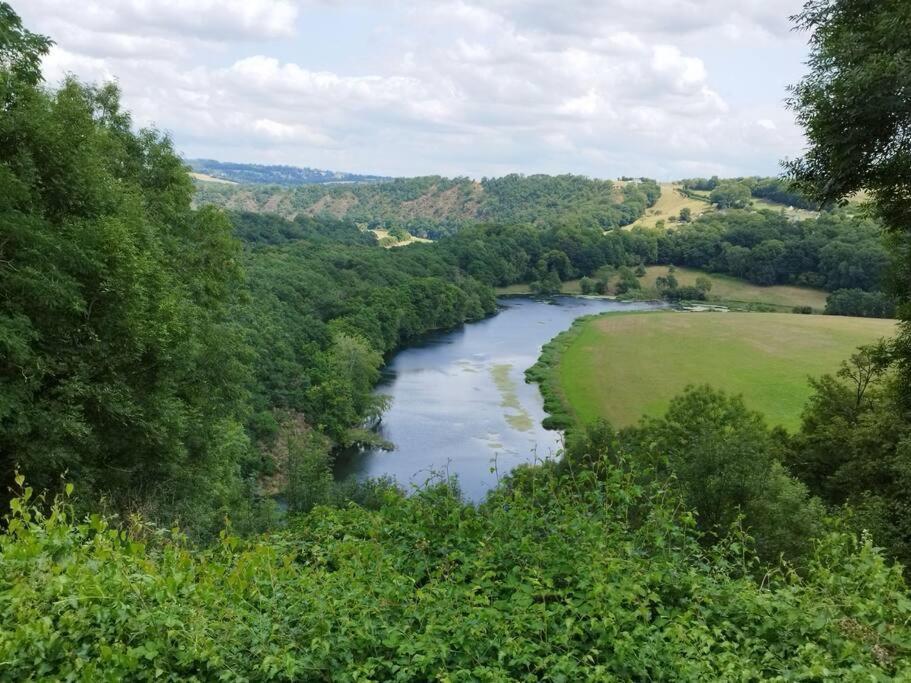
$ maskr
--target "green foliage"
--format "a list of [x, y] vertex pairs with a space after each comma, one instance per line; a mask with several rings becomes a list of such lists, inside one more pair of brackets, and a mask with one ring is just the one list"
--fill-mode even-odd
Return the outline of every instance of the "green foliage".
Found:
[[833, 292], [827, 298], [825, 310], [825, 314], [868, 317], [891, 318], [895, 317], [896, 309], [894, 300], [887, 294], [883, 292], [869, 292], [858, 289], [840, 289]]
[[799, 189], [821, 202], [838, 201], [864, 189], [872, 195], [876, 210], [888, 227], [905, 231], [911, 223], [911, 200], [907, 191], [911, 184], [911, 140], [906, 133], [911, 123], [911, 111], [908, 107], [908, 60], [911, 55], [911, 35], [905, 30], [911, 18], [911, 9], [904, 0], [888, 0], [872, 3], [861, 0], [811, 0], [795, 18], [798, 30], [810, 31], [810, 72], [793, 88], [790, 103], [809, 140], [809, 150], [804, 156], [788, 164], [788, 168]]
[[628, 294], [633, 291], [641, 289], [641, 284], [636, 276], [634, 271], [627, 266], [623, 266], [618, 271], [619, 279], [615, 287], [617, 294]]
[[0, 658], [4, 679], [251, 680], [732, 680], [781, 678], [897, 680], [908, 676], [911, 605], [899, 571], [888, 567], [870, 542], [835, 533], [819, 540], [802, 576], [776, 570], [754, 579], [755, 560], [748, 537], [737, 533], [725, 544], [706, 548], [674, 491], [642, 470], [633, 454], [616, 453], [558, 473], [553, 467], [523, 467], [480, 509], [463, 504], [444, 485], [405, 499], [387, 489], [378, 510], [317, 508], [282, 532], [246, 540], [226, 533], [208, 550], [191, 551], [178, 536], [134, 521], [130, 530], [119, 530], [97, 515], [80, 521], [61, 499], [45, 514], [25, 494], [16, 500], [0, 540]]
[[901, 386], [895, 375], [895, 361], [888, 347], [881, 344], [862, 348], [846, 362], [836, 376], [826, 376], [812, 381], [814, 392], [804, 412], [801, 430], [790, 442], [787, 457], [790, 468], [814, 493], [833, 506], [847, 505], [851, 510], [849, 517], [855, 528], [869, 530], [890, 555], [911, 568], [911, 452], [911, 422], [901, 403]]
[[738, 209], [745, 208], [751, 204], [751, 194], [750, 187], [744, 183], [740, 182], [722, 182], [712, 190], [709, 198], [712, 203], [716, 205], [721, 209], [738, 208]]
[[681, 182], [684, 188], [685, 189], [698, 191], [709, 192], [715, 189], [718, 185], [720, 181], [717, 175], [710, 178], [697, 178], [685, 179]]
[[657, 262], [672, 263], [732, 275], [760, 285], [787, 284], [821, 287], [830, 291], [847, 288], [876, 291], [883, 285], [890, 256], [882, 241], [881, 229], [878, 222], [842, 211], [824, 213], [818, 219], [794, 221], [779, 213], [768, 211], [751, 213], [731, 211], [724, 215], [706, 215], [659, 236], [657, 244]]
[[634, 222], [660, 197], [660, 186], [653, 180], [641, 179], [618, 188], [611, 182], [572, 175], [549, 176], [512, 174], [499, 178], [484, 179], [479, 183], [467, 178], [448, 179], [439, 177], [402, 178], [381, 182], [326, 185], [308, 184], [292, 188], [272, 186], [197, 184], [196, 202], [201, 205], [211, 204], [232, 209], [254, 206], [257, 211], [276, 212], [288, 217], [315, 214], [347, 219], [375, 227], [382, 225], [397, 225], [412, 234], [437, 239], [480, 221], [504, 224], [523, 223], [544, 229], [555, 224], [600, 230], [616, 228]]
[[897, 275], [892, 282], [899, 306], [899, 317], [906, 322], [897, 347], [905, 407], [911, 405], [911, 335], [907, 324], [911, 317], [909, 230], [911, 221], [911, 109], [909, 105], [909, 72], [907, 65], [911, 56], [911, 34], [905, 29], [911, 19], [911, 6], [903, 0], [886, 0], [874, 3], [858, 0], [812, 0], [795, 19], [799, 30], [811, 31], [809, 73], [793, 89], [789, 103], [810, 142], [806, 155], [788, 164], [789, 173], [801, 191], [821, 202], [843, 202], [858, 191], [865, 191], [872, 200], [872, 209], [894, 236], [891, 252], [895, 255]]
[[760, 414], [748, 410], [740, 397], [731, 397], [705, 386], [696, 388], [691, 387], [671, 401], [665, 417], [645, 419], [642, 424], [623, 433], [623, 438], [637, 444], [631, 448], [642, 457], [649, 452], [659, 467], [666, 466], [673, 475], [687, 506], [695, 511], [699, 527], [705, 531], [724, 534], [739, 520], [755, 539], [758, 556], [772, 563], [782, 554], [791, 561], [806, 559], [812, 539], [818, 535], [823, 515], [819, 504], [810, 500], [804, 487], [789, 476], [775, 458], [772, 436]]
[[530, 284], [530, 288], [533, 293], [545, 296], [559, 294], [562, 290], [562, 283], [557, 272], [549, 269], [544, 276], [539, 280], [534, 281]]
[[0, 499], [4, 499], [16, 464], [37, 487], [55, 488], [61, 473], [68, 470], [83, 490], [106, 496], [115, 509], [157, 511], [162, 507], [206, 530], [228, 509], [240, 510], [252, 502], [244, 478], [252, 451], [240, 425], [245, 417], [248, 350], [230, 312], [241, 281], [238, 246], [223, 215], [211, 209], [195, 212], [189, 207], [193, 188], [169, 140], [155, 131], [132, 132], [130, 117], [120, 109], [115, 85], [93, 88], [70, 80], [53, 93], [37, 87], [32, 67], [48, 43], [22, 30], [7, 4], [0, 11], [6, 105], [0, 123], [0, 436]]
[[791, 207], [814, 211], [818, 211], [821, 207], [820, 203], [809, 198], [805, 195], [790, 181], [778, 178], [748, 178], [743, 181], [749, 185], [752, 196]]
[[[491, 314], [496, 306], [491, 288], [463, 274], [445, 244], [417, 245], [395, 250], [378, 249], [373, 239], [362, 241], [356, 226], [331, 219], [316, 219], [305, 236], [286, 244], [248, 249], [245, 255], [248, 297], [235, 309], [254, 351], [253, 414], [279, 409], [304, 415], [311, 425], [326, 433], [339, 446], [362, 439], [349, 430], [374, 422], [384, 404], [372, 394], [384, 354], [429, 331], [444, 329]], [[275, 217], [273, 223], [288, 223]]]
[[5, 108], [21, 95], [20, 88], [25, 87], [36, 86], [42, 79], [40, 67], [42, 58], [48, 51], [53, 43], [49, 38], [29, 31], [23, 27], [20, 19], [7, 2], [0, 2], [0, 100]]

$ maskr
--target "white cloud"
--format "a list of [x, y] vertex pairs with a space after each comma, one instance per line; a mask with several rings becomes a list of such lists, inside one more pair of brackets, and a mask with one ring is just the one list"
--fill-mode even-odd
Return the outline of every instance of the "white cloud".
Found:
[[[221, 41], [293, 36], [299, 11], [297, 4], [289, 0], [31, 0], [25, 9], [27, 17], [41, 16], [52, 26], [66, 24], [108, 35], [131, 33], [137, 36], [157, 34]], [[61, 40], [66, 37], [58, 34], [55, 39]]]
[[[192, 155], [289, 163], [395, 174], [430, 173], [488, 175], [510, 171], [582, 172], [592, 175], [645, 174], [676, 178], [703, 167], [721, 173], [774, 172], [775, 160], [799, 150], [802, 139], [781, 104], [782, 93], [773, 100], [742, 103], [760, 84], [737, 80], [724, 51], [777, 50], [791, 40], [785, 17], [798, 9], [800, 0], [652, 0], [566, 0], [560, 4], [542, 0], [394, 0], [380, 9], [365, 0], [105, 0], [32, 0], [23, 16], [32, 28], [50, 33], [58, 43], [44, 63], [50, 82], [71, 71], [88, 80], [118, 79], [137, 122], [168, 128], [179, 147]], [[316, 67], [310, 43], [323, 38], [315, 21], [335, 17], [330, 51], [322, 50]], [[348, 38], [350, 13], [372, 17], [374, 32]]]

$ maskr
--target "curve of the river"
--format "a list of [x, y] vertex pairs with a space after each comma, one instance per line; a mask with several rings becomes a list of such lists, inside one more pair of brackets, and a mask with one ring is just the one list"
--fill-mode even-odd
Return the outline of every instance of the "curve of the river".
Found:
[[338, 458], [336, 478], [393, 476], [403, 486], [423, 485], [438, 478], [456, 475], [465, 498], [479, 502], [503, 474], [522, 463], [555, 456], [561, 445], [561, 433], [546, 430], [540, 425], [545, 415], [538, 387], [524, 382], [524, 371], [536, 362], [543, 344], [568, 327], [579, 316], [610, 311], [647, 310], [658, 306], [650, 303], [622, 303], [605, 299], [562, 296], [544, 300], [514, 296], [500, 300], [501, 310], [497, 315], [452, 331], [430, 335], [421, 343], [398, 352], [387, 366], [377, 391], [392, 398], [378, 431], [396, 447], [393, 451], [367, 450]]

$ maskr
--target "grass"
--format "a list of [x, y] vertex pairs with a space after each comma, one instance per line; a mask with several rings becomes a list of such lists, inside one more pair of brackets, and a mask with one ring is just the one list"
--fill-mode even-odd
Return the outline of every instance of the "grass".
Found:
[[777, 212], [784, 210], [787, 216], [791, 218], [796, 218], [801, 220], [818, 218], [820, 212], [792, 207], [782, 203], [774, 202], [765, 199], [753, 197], [752, 202], [752, 207], [754, 210], [767, 209]]
[[235, 185], [239, 184], [234, 181], [215, 177], [207, 174], [195, 172], [190, 172], [189, 175], [196, 180], [204, 182], [217, 183], [228, 185]]
[[687, 197], [678, 191], [679, 183], [660, 183], [661, 195], [654, 206], [646, 210], [645, 214], [626, 228], [638, 227], [655, 228], [659, 220], [664, 220], [666, 223], [665, 227], [673, 227], [677, 224], [668, 219], [678, 217], [681, 209], [690, 208], [694, 218], [700, 214], [713, 211], [713, 207], [708, 203]]
[[[532, 293], [528, 283], [518, 283], [507, 286], [495, 288], [495, 294], [499, 296], [508, 295], [523, 295]], [[563, 281], [561, 293], [566, 294], [581, 294], [580, 279]]]
[[659, 416], [666, 410], [669, 401], [688, 385], [706, 383], [734, 394], [742, 394], [748, 406], [764, 414], [770, 423], [794, 430], [798, 426], [802, 409], [810, 393], [808, 377], [834, 372], [856, 347], [894, 334], [895, 321], [833, 316], [808, 316], [772, 313], [694, 313], [662, 312], [609, 314], [586, 319], [553, 341], [528, 377], [542, 383], [542, 392], [549, 398], [548, 412], [553, 412], [556, 399], [573, 420], [584, 424], [603, 417], [618, 427], [634, 424], [644, 415]]
[[[708, 277], [712, 283], [712, 288], [709, 293], [710, 302], [733, 304], [762, 304], [789, 310], [797, 306], [811, 306], [815, 312], [821, 312], [825, 307], [828, 293], [818, 289], [781, 285], [761, 286], [736, 278], [724, 275], [710, 274], [694, 269], [678, 267], [674, 274], [681, 286], [694, 285], [697, 277], [702, 276]], [[668, 275], [668, 266], [651, 266], [646, 268], [646, 275], [640, 279], [643, 289], [647, 291], [655, 290], [656, 277]]]
[[414, 236], [409, 234], [407, 238], [403, 240], [399, 240], [391, 235], [387, 229], [378, 228], [371, 230], [379, 241], [381, 246], [387, 248], [404, 246], [418, 242], [428, 243], [432, 241], [428, 239]]

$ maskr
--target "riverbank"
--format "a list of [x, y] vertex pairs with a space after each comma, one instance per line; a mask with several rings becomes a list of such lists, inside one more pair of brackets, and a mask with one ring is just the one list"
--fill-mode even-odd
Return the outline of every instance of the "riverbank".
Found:
[[[697, 277], [707, 278], [711, 284], [706, 303], [716, 305], [722, 305], [732, 310], [775, 312], [789, 312], [796, 308], [808, 308], [815, 313], [820, 313], [825, 309], [828, 293], [819, 289], [786, 285], [761, 286], [730, 276], [710, 273], [690, 268], [675, 268], [672, 272], [668, 266], [647, 266], [638, 278], [640, 288], [620, 296], [619, 300], [660, 300], [661, 296], [656, 285], [658, 278], [672, 274], [682, 288], [695, 286]], [[521, 295], [532, 295], [530, 284], [515, 284], [495, 290], [498, 296]], [[607, 295], [617, 297], [618, 276], [612, 269], [605, 269], [597, 276], [607, 281]], [[575, 295], [582, 294], [581, 279], [573, 279], [562, 283], [561, 293]]]
[[652, 310], [661, 304], [619, 302], [601, 298], [561, 296], [547, 298], [513, 297], [499, 299], [499, 314], [450, 330], [428, 335], [390, 358], [375, 392], [389, 396], [391, 401], [377, 432], [379, 437], [394, 444], [395, 450], [366, 449], [338, 459], [334, 473], [337, 480], [350, 476], [362, 479], [370, 477], [393, 477], [405, 488], [456, 476], [465, 498], [480, 502], [501, 476], [520, 464], [555, 457], [562, 447], [562, 435], [544, 428], [545, 406], [537, 387], [524, 382], [524, 370], [535, 363], [543, 345], [581, 316], [610, 311]]

